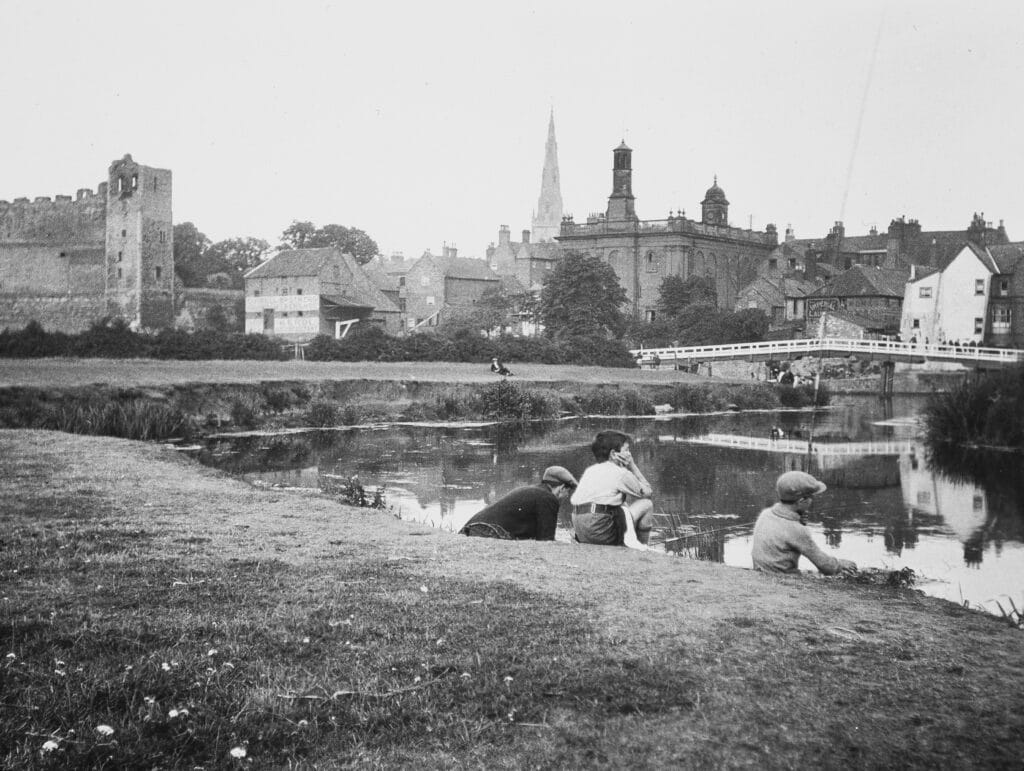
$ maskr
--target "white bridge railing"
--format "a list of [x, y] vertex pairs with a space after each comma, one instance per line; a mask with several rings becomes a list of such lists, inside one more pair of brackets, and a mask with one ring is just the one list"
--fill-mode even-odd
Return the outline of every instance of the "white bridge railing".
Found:
[[662, 363], [673, 364], [680, 361], [695, 362], [726, 359], [765, 358], [785, 359], [812, 354], [835, 355], [865, 354], [874, 357], [923, 358], [948, 361], [999, 363], [1012, 363], [1024, 360], [1024, 351], [1015, 349], [899, 342], [884, 340], [811, 338], [706, 346], [647, 348], [634, 349], [630, 352], [645, 365], [652, 364], [656, 355]]
[[828, 442], [816, 443], [807, 439], [767, 438], [725, 434], [708, 434], [703, 436], [691, 437], [679, 440], [683, 442], [721, 447], [729, 447], [781, 453], [803, 454], [810, 453], [821, 456], [848, 455], [860, 456], [865, 455], [905, 455], [915, 451], [917, 443], [911, 440], [868, 441], [864, 442]]

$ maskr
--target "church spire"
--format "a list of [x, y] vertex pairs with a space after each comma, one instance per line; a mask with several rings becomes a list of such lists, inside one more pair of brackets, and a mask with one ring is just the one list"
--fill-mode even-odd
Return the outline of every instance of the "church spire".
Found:
[[553, 241], [560, 231], [563, 208], [560, 186], [553, 109], [550, 115], [540, 195], [532, 221], [532, 237], [534, 242]]

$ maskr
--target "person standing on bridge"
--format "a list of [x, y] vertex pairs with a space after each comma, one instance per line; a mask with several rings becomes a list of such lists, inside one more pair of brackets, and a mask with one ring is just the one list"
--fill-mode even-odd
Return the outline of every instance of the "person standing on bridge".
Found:
[[789, 471], [777, 478], [776, 487], [779, 502], [759, 513], [753, 532], [752, 557], [753, 567], [759, 571], [794, 574], [799, 573], [798, 564], [800, 557], [804, 556], [814, 564], [820, 572], [827, 575], [856, 572], [857, 567], [854, 562], [834, 557], [823, 551], [813, 540], [805, 524], [806, 515], [812, 507], [813, 497], [824, 492], [828, 487], [811, 475], [800, 471]]
[[608, 430], [597, 433], [591, 449], [597, 462], [586, 469], [580, 479], [579, 485], [569, 500], [573, 506], [572, 518], [576, 541], [586, 544], [625, 546], [642, 550], [647, 548], [641, 540], [649, 537], [651, 527], [650, 520], [653, 513], [652, 488], [637, 466], [630, 452], [630, 436], [618, 431]]

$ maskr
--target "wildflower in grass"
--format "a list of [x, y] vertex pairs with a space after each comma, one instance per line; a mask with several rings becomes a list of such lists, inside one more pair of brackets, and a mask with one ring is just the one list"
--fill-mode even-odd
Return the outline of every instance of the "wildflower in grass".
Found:
[[96, 732], [103, 736], [110, 736], [114, 734], [114, 729], [110, 726], [105, 724], [101, 724], [96, 727]]
[[414, 683], [418, 683], [422, 680], [421, 676], [417, 675], [414, 679]]
[[505, 684], [508, 685], [512, 683], [514, 679], [511, 675], [506, 675], [503, 679]]
[[247, 757], [247, 752], [245, 748], [240, 746], [236, 746], [230, 750], [230, 755], [234, 758], [241, 759]]
[[17, 658], [16, 657], [16, 656], [12, 651], [5, 656], [5, 658], [11, 661], [12, 661]]
[[460, 675], [462, 679], [467, 680], [471, 678], [471, 674], [468, 672], [464, 672]]
[[161, 665], [161, 669], [164, 671], [170, 671], [171, 667], [169, 663], [165, 662], [164, 661]]
[[42, 746], [41, 750], [45, 753], [53, 751], [58, 749], [59, 745], [57, 741], [53, 740], [47, 740]]
[[168, 713], [168, 717], [173, 720], [180, 717], [185, 717], [189, 715], [189, 711], [185, 708], [179, 709], [172, 708]]
[[426, 585], [422, 585], [419, 590], [423, 593], [427, 593], [428, 592], [428, 588]]
[[218, 650], [216, 648], [212, 648], [207, 652], [208, 657], [212, 657], [218, 653]]
[[154, 705], [156, 700], [155, 697], [151, 696], [145, 696], [144, 701], [147, 705], [152, 706]]
[[308, 637], [304, 637], [302, 641], [303, 644], [309, 644], [310, 640], [310, 638]]
[[306, 719], [302, 719], [296, 724], [300, 727], [304, 727], [308, 726], [308, 722]]

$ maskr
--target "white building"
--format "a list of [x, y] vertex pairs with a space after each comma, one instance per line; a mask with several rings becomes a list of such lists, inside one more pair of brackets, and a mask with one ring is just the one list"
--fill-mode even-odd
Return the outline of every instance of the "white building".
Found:
[[1000, 270], [987, 248], [969, 242], [965, 244], [944, 269], [923, 274], [920, 267], [914, 268], [905, 290], [900, 329], [903, 340], [914, 338], [919, 342], [938, 343], [956, 341], [963, 343], [975, 342], [980, 344], [984, 341], [990, 281]]
[[395, 334], [401, 329], [401, 315], [397, 307], [374, 283], [353, 257], [336, 248], [284, 250], [245, 274], [245, 332], [277, 337], [292, 342], [304, 342], [322, 334], [334, 337], [355, 322], [366, 321], [381, 324], [388, 333]]

